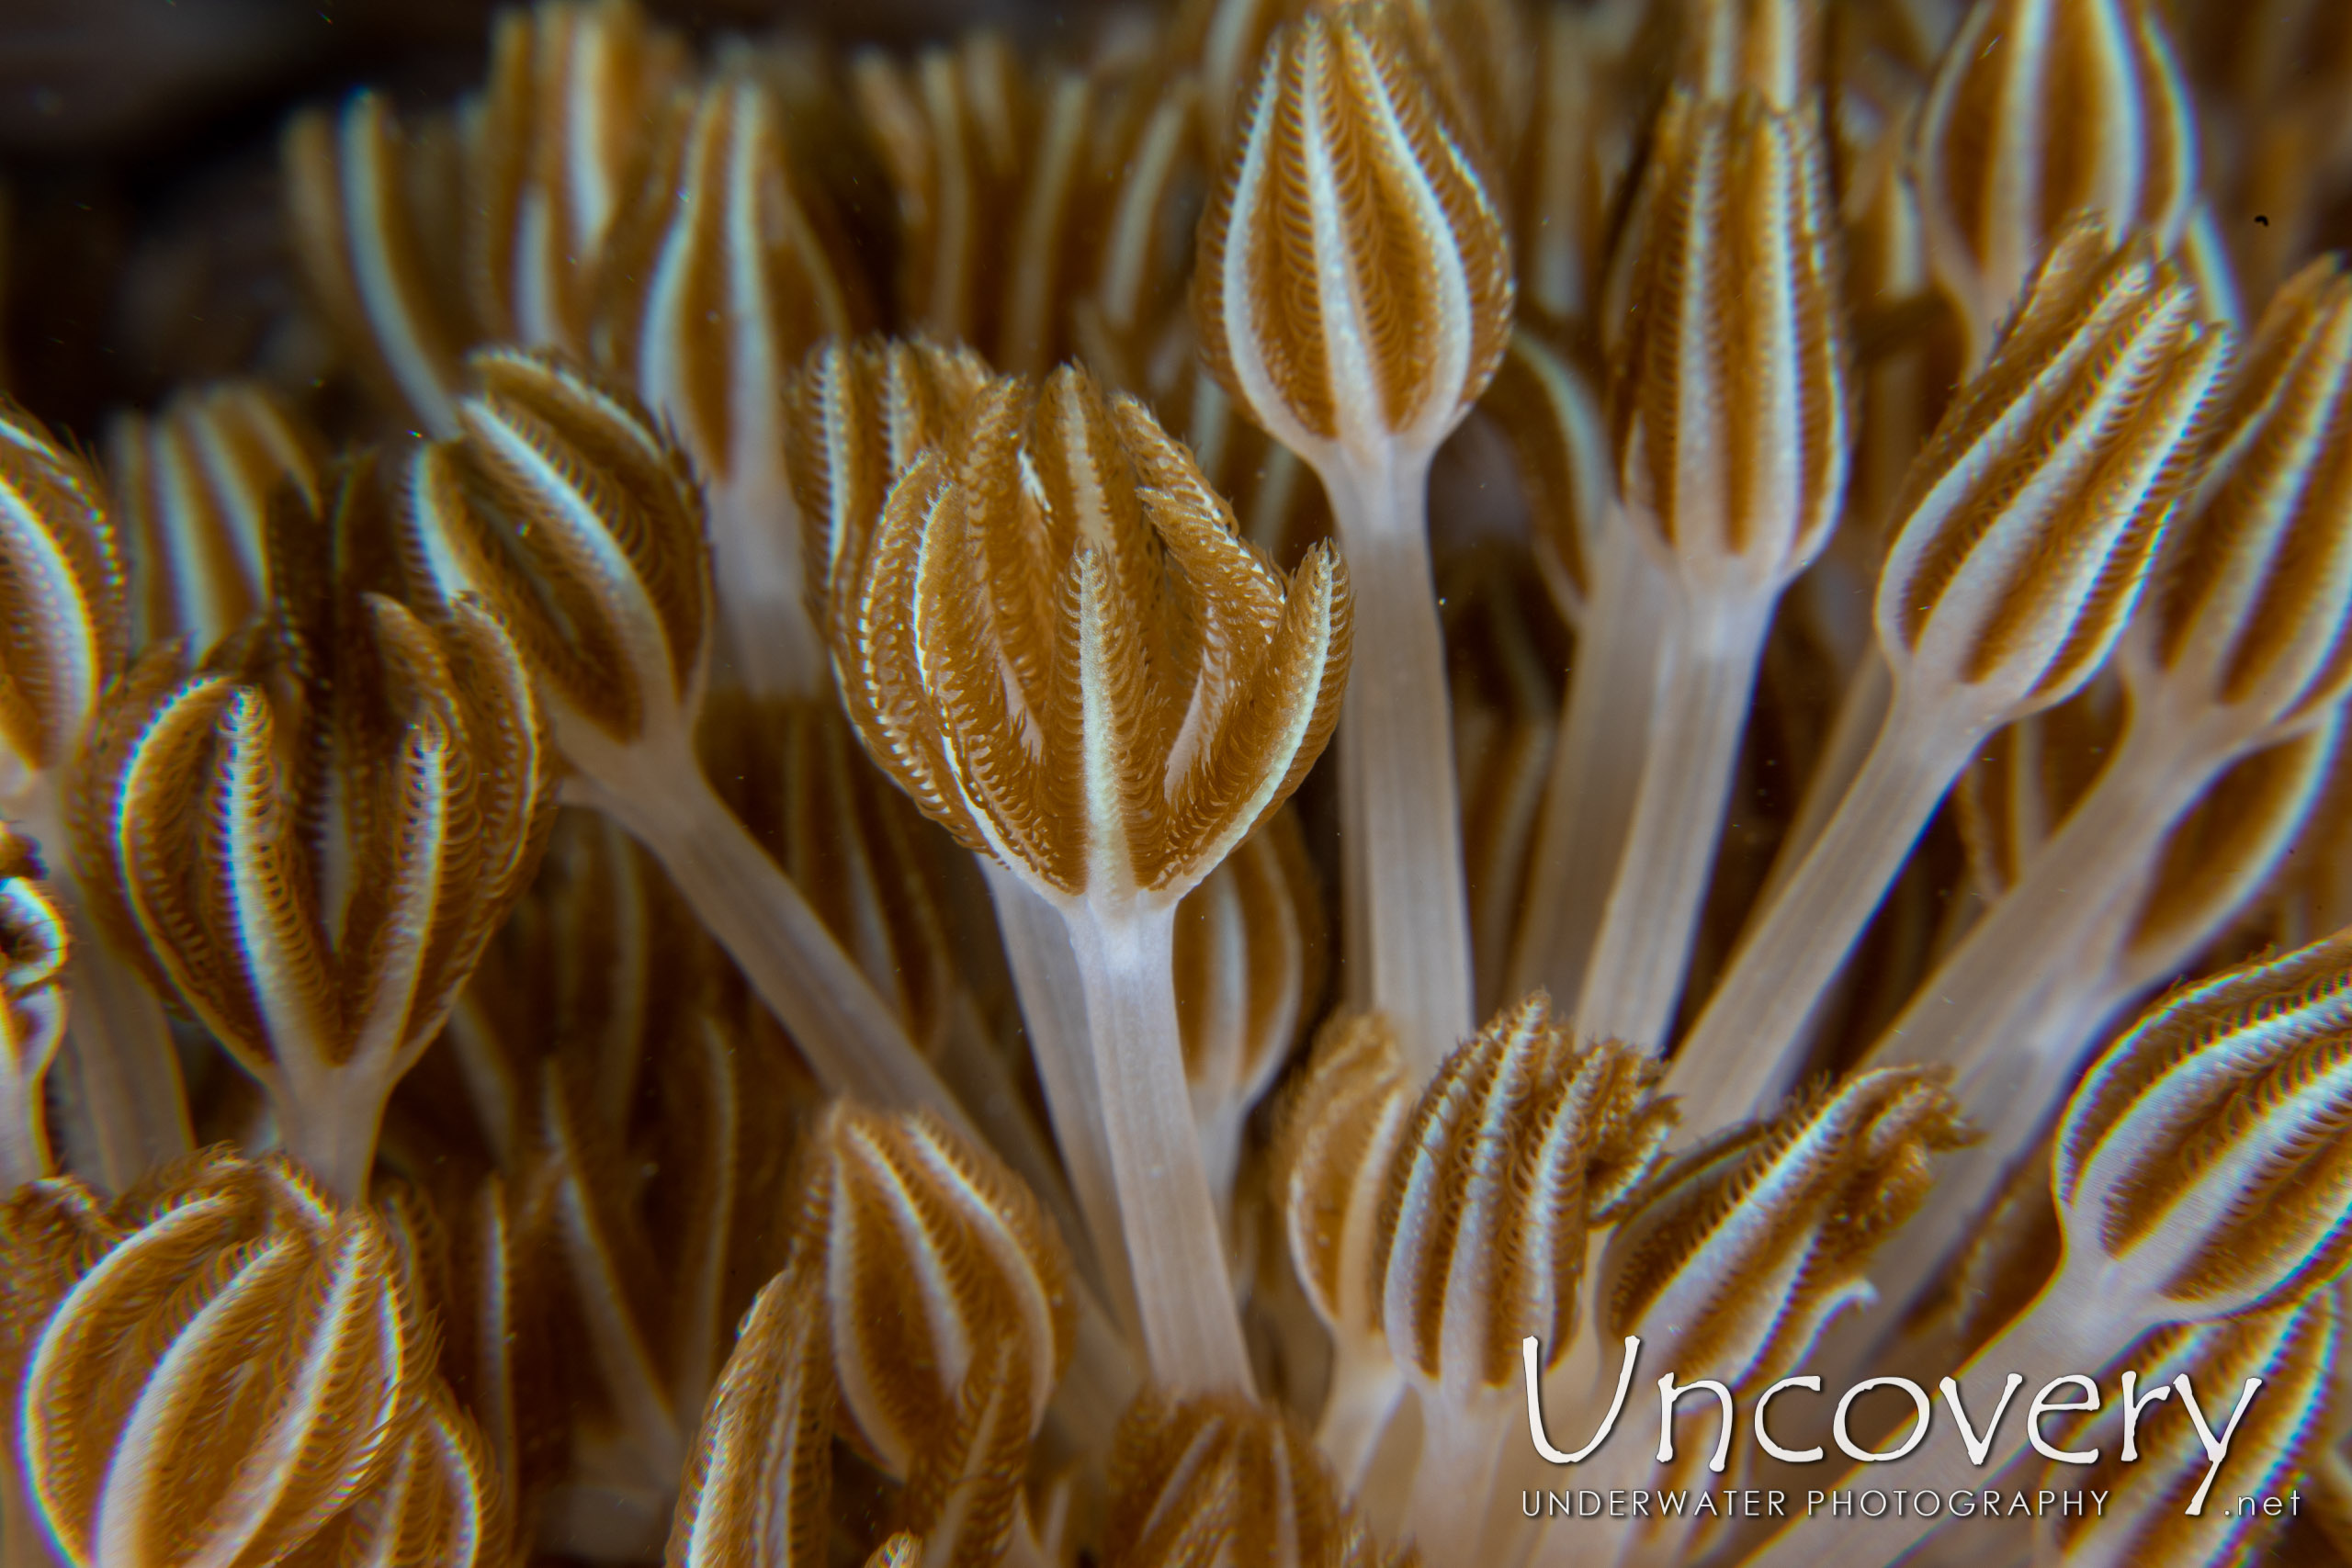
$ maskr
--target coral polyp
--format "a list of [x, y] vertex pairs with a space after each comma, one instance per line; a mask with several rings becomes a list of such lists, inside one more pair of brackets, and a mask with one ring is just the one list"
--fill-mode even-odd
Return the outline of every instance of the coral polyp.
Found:
[[437, 95], [391, 55], [337, 96], [275, 103], [258, 243], [225, 212], [184, 220], [190, 246], [258, 244], [255, 276], [151, 265], [188, 308], [141, 315], [146, 379], [71, 361], [78, 277], [48, 237], [55, 193], [0, 211], [0, 319], [59, 325], [0, 370], [0, 1568], [1850, 1568], [2352, 1565], [2352, 1384], [2342, 1363], [2352, 1198], [2352, 8], [2308, 0], [1131, 0], [875, 41], [899, 7], [712, 27], [652, 0], [538, 0], [495, 16], [477, 85]]

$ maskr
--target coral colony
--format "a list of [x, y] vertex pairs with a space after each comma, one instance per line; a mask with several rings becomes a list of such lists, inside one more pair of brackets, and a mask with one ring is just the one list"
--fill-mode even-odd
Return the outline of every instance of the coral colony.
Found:
[[2352, 7], [2271, 0], [1213, 0], [1071, 19], [1050, 56], [981, 31], [902, 57], [789, 37], [685, 41], [625, 0], [550, 0], [497, 19], [488, 82], [453, 105], [353, 96], [284, 130], [283, 226], [337, 395], [194, 385], [87, 448], [0, 400], [0, 1362], [6, 1568], [469, 1568], [665, 1561], [673, 1568], [1676, 1568], [2352, 1562], [2352, 1386], [2336, 1367], [2352, 1222], [2352, 277], [2321, 245], [2352, 197]]

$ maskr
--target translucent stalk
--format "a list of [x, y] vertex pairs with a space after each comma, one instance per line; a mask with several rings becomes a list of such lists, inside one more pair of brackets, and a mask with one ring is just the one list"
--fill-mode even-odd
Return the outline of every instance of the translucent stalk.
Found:
[[[2038, 1003], [1996, 1022], [2010, 1049], [1962, 1077], [1955, 1088], [1984, 1134], [1982, 1143], [1947, 1156], [1925, 1211], [1907, 1229], [1928, 1235], [1927, 1223], [1939, 1210], [1953, 1218], [1942, 1234], [1947, 1240], [1968, 1234], [1959, 1224], [1960, 1217], [1977, 1213], [1992, 1198], [2005, 1171], [2036, 1146], [2062, 1109], [2088, 1060], [2109, 1034], [2101, 1026], [2129, 1002], [2134, 989], [2106, 966], [2094, 963], [2095, 981], [2075, 987], [2054, 981], [2039, 994]], [[1948, 1205], [1940, 1201], [1948, 1187], [1952, 1196]]]
[[1828, 739], [1805, 784], [1797, 812], [1785, 833], [1758, 898], [1758, 908], [1767, 907], [1792, 876], [1819, 836], [1859, 771], [1884, 721], [1892, 694], [1892, 673], [1873, 640], [1867, 644], [1843, 691]]
[[2100, 979], [2083, 992], [2054, 998], [2052, 987], [2014, 997], [2013, 1006], [1991, 1025], [2010, 1046], [1998, 1074], [1962, 1079], [1954, 1089], [1982, 1135], [1980, 1142], [1939, 1156], [1934, 1182], [1921, 1208], [1874, 1256], [1868, 1269], [1875, 1298], [1850, 1309], [1830, 1326], [1804, 1370], [1823, 1376], [1826, 1388], [1843, 1388], [1873, 1372], [1913, 1376], [1941, 1372], [1950, 1361], [1924, 1368], [1919, 1351], [1905, 1349], [1910, 1314], [1975, 1238], [1987, 1211], [1997, 1201], [2020, 1158], [2047, 1159], [2038, 1146], [2094, 1048], [2109, 1036], [2099, 1025], [2124, 1004], [2132, 987], [2118, 984], [2111, 969], [2098, 968]]
[[1981, 1142], [1941, 1157], [1933, 1187], [1920, 1210], [1875, 1258], [1869, 1271], [1879, 1300], [1866, 1305], [1846, 1328], [1845, 1343], [1858, 1352], [1875, 1343], [1883, 1353], [1919, 1298], [1935, 1287], [1947, 1264], [1970, 1246], [1986, 1210], [1996, 1201], [2019, 1158], [2035, 1157], [2041, 1136], [2060, 1113], [2090, 1051], [2105, 1037], [2098, 1025], [2126, 999], [2111, 983], [2093, 986], [2090, 995], [2053, 998], [2046, 989], [1996, 1022], [2010, 1047], [1996, 1070], [1963, 1079], [1954, 1088], [1984, 1135]]
[[[1578, 1328], [1556, 1363], [1541, 1374], [1538, 1401], [1549, 1440], [1559, 1449], [1577, 1450], [1591, 1439], [1608, 1411], [1622, 1358], [1622, 1342], [1604, 1330], [1598, 1262], [1604, 1256], [1606, 1231], [1588, 1233], [1585, 1268], [1579, 1286]], [[1625, 1445], [1622, 1419], [1610, 1440], [1578, 1464], [1563, 1468], [1544, 1458], [1529, 1441], [1514, 1440], [1505, 1446], [1502, 1466], [1510, 1489], [1544, 1490], [1587, 1486], [1611, 1463], [1625, 1464], [1617, 1456], [1621, 1445], [1640, 1450], [1640, 1441]], [[1504, 1540], [1515, 1548], [1501, 1559], [1538, 1568], [1582, 1568], [1593, 1545], [1590, 1538], [1552, 1529], [1543, 1518], [1529, 1520], [1513, 1507], [1503, 1515], [1510, 1526]], [[1527, 1431], [1524, 1407], [1515, 1404], [1510, 1416], [1516, 1434]], [[1611, 1484], [1631, 1484], [1622, 1477]], [[1524, 1399], [1523, 1383], [1516, 1397]]]
[[1104, 1123], [1148, 1359], [1155, 1381], [1180, 1394], [1224, 1391], [1249, 1393], [1253, 1385], [1213, 1200], [1194, 1129], [1182, 1063], [1172, 969], [1175, 906], [1109, 915], [1080, 902], [1064, 911], [1080, 977]]
[[76, 1125], [62, 1129], [68, 1145], [91, 1163], [79, 1173], [104, 1190], [118, 1193], [155, 1168], [190, 1151], [194, 1144], [180, 1067], [164, 1009], [136, 968], [114, 952], [88, 913], [77, 875], [71, 870], [70, 845], [51, 781], [44, 777], [24, 812], [23, 827], [42, 847], [51, 874], [49, 886], [69, 926], [67, 1036], [52, 1071], [69, 1075], [63, 1099]]
[[1038, 1544], [1024, 1501], [1016, 1507], [1014, 1525], [1005, 1547], [1004, 1562], [1007, 1568], [1052, 1568], [1056, 1561]]
[[2001, 1058], [2017, 1056], [2014, 1042], [1996, 1025], [2070, 975], [2081, 976], [2097, 928], [2133, 914], [2128, 895], [2149, 876], [2166, 834], [2202, 794], [2230, 753], [2209, 746], [2180, 745], [2175, 733], [2134, 723], [2092, 789], [2008, 889], [1935, 972], [1885, 1035], [1871, 1047], [1871, 1061], [1951, 1063], [1961, 1069], [1963, 1087]]
[[720, 595], [721, 647], [738, 682], [754, 693], [809, 696], [829, 689], [829, 661], [805, 604], [797, 547], [800, 524], [793, 495], [783, 475], [779, 455], [763, 464], [751, 464], [712, 492], [710, 525], [716, 575], [728, 591]]
[[12, 1191], [50, 1173], [49, 1148], [43, 1131], [45, 1106], [40, 1077], [17, 1072], [17, 1058], [13, 1051], [0, 1051], [0, 1190]]
[[1442, 1390], [1429, 1390], [1421, 1400], [1425, 1432], [1407, 1511], [1404, 1534], [1419, 1543], [1425, 1561], [1436, 1568], [1470, 1568], [1489, 1561], [1477, 1551], [1487, 1520], [1500, 1447], [1514, 1425], [1510, 1419], [1519, 1392], [1515, 1386], [1500, 1392], [1479, 1390], [1467, 1401], [1450, 1400]]
[[1102, 1288], [1121, 1325], [1132, 1334], [1141, 1331], [1136, 1306], [1087, 1025], [1083, 985], [1061, 915], [1011, 872], [988, 856], [980, 856], [1035, 1061], [1063, 1159], [1100, 1268]]
[[279, 1066], [286, 1086], [278, 1129], [285, 1150], [316, 1178], [323, 1190], [342, 1203], [356, 1205], [365, 1203], [386, 1105], [397, 1076], [356, 1063], [323, 1073], [305, 1072], [299, 1062]]
[[1317, 1442], [1329, 1462], [1343, 1492], [1352, 1494], [1363, 1483], [1382, 1438], [1395, 1416], [1406, 1388], [1405, 1379], [1384, 1349], [1370, 1353], [1352, 1348], [1343, 1340], [1336, 1348], [1329, 1391], [1317, 1431]]
[[[1075, 1231], [1075, 1216], [1067, 1188], [1038, 1149], [990, 1145], [792, 883], [712, 791], [691, 756], [649, 745], [598, 756], [605, 776], [582, 784], [583, 802], [605, 811], [652, 852], [708, 931], [729, 953], [826, 1089], [888, 1110], [932, 1110], [962, 1137], [993, 1148], [1009, 1161], [1066, 1231]], [[1055, 1407], [1082, 1443], [1105, 1442], [1118, 1407], [1095, 1394], [1131, 1389], [1135, 1378], [1116, 1333], [1091, 1289], [1079, 1289], [1079, 1338], [1065, 1388]]]
[[[1583, 1462], [1553, 1472], [1560, 1485], [1609, 1495], [1653, 1487], [1658, 1472], [1656, 1392], [1652, 1379], [1637, 1371], [1617, 1424], [1601, 1446]], [[1540, 1526], [1530, 1560], [1535, 1568], [1605, 1568], [1618, 1562], [1632, 1544], [1636, 1521], [1629, 1513], [1624, 1517], [1547, 1521]], [[1574, 1407], [1554, 1413], [1546, 1404], [1551, 1439], [1558, 1447], [1583, 1446], [1599, 1429], [1610, 1404], [1622, 1351], [1614, 1342], [1600, 1349], [1606, 1384], [1590, 1387], [1581, 1400], [1562, 1402]], [[1703, 1419], [1687, 1416], [1677, 1426], [1677, 1453], [1687, 1452], [1691, 1445], [1713, 1443], [1713, 1410]], [[1702, 1486], [1717, 1479], [1703, 1472], [1696, 1483]]]
[[[710, 934], [728, 951], [758, 995], [792, 1035], [796, 1046], [825, 1089], [886, 1110], [933, 1110], [967, 1138], [982, 1141], [968, 1116], [796, 886], [715, 794], [682, 742], [674, 748], [652, 744], [609, 749], [594, 760], [602, 766], [580, 792], [654, 853]], [[1020, 1169], [1043, 1194], [1059, 1185], [1050, 1173]]]
[[[2019, 1160], [2032, 1156], [2091, 1055], [2128, 1021], [2132, 1004], [2207, 946], [2288, 852], [2303, 819], [2300, 809], [2278, 817], [2269, 843], [2250, 848], [2234, 873], [2237, 887], [2209, 898], [2197, 918], [2169, 923], [2153, 938], [2142, 925], [2164, 838], [2226, 765], [2222, 750], [2176, 728], [2129, 731], [2101, 779], [1988, 919], [2029, 920], [2034, 909], [2011, 909], [2012, 900], [2045, 901], [2122, 873], [2086, 934], [2037, 953], [2027, 938], [2003, 943], [2020, 949], [2020, 982], [2004, 988], [2005, 1006], [1988, 1015], [1964, 987], [1975, 982], [1935, 983], [1932, 994], [1979, 1015], [1972, 1031], [1954, 1036], [1957, 1089], [1983, 1134], [1979, 1144], [1945, 1157], [1925, 1207], [1872, 1263], [1882, 1302], [1860, 1316], [1849, 1343], [1854, 1358], [1875, 1342], [1880, 1356], [1899, 1350], [1907, 1308], [1932, 1286], [1938, 1270], [2002, 1191]], [[1897, 1058], [1909, 1055], [1912, 1036], [1889, 1033], [1873, 1053]], [[2165, 819], [2135, 850], [2126, 837], [2135, 818], [2144, 832], [2158, 817]]]
[[65, 979], [69, 996], [67, 1034], [52, 1071], [70, 1075], [69, 1100], [80, 1124], [67, 1134], [70, 1145], [85, 1153], [89, 1168], [76, 1171], [104, 1191], [119, 1193], [146, 1173], [188, 1152], [194, 1146], [179, 1063], [163, 1008], [136, 969], [111, 950], [80, 907], [77, 895], [61, 880], [53, 886], [65, 908], [74, 945]]
[[1657, 1054], [1662, 1050], [1686, 976], [1695, 929], [1724, 822], [1725, 806], [1772, 610], [1768, 601], [1717, 606], [1700, 602], [1687, 606], [1660, 671], [1657, 702], [1632, 818], [1576, 1017], [1581, 1035], [1623, 1041]]
[[659, 802], [631, 801], [618, 807], [615, 815], [655, 853], [703, 920], [783, 1022], [826, 1087], [883, 1106], [939, 1111], [970, 1136], [967, 1118], [800, 894], [695, 773]]
[[1062, 1230], [1080, 1271], [1102, 1301], [1114, 1301], [1096, 1254], [1092, 1235], [1062, 1180], [1048, 1137], [1034, 1119], [1015, 1071], [989, 1038], [989, 1027], [970, 994], [959, 988], [951, 1001], [944, 1041], [936, 1054], [936, 1066], [949, 1090], [972, 1113], [991, 1150], [1007, 1151], [1008, 1162], [1022, 1171], [1041, 1171], [1044, 1182], [1031, 1181], [1032, 1189]]
[[2098, 1027], [2137, 989], [2119, 961], [2165, 836], [2211, 784], [2224, 753], [2211, 746], [2181, 746], [2179, 733], [2135, 724], [2127, 733], [2093, 789], [1867, 1055], [1866, 1066], [1898, 1061], [1949, 1063], [1958, 1070], [1954, 1087], [1982, 1134], [1979, 1142], [1945, 1158], [1924, 1207], [1880, 1256], [1871, 1271], [1883, 1303], [1864, 1314], [1871, 1320], [1900, 1315], [1996, 1195], [2015, 1161], [2035, 1146], [2076, 1077], [2087, 1049], [2102, 1038]]
[[1900, 691], [1860, 772], [1799, 869], [1751, 928], [1729, 971], [1670, 1065], [1666, 1089], [1684, 1096], [1684, 1131], [1693, 1137], [1754, 1114], [1784, 1093], [1800, 1064], [1792, 1058], [1809, 1013], [1837, 972], [1957, 773], [1984, 737], [1982, 726], [1955, 723], [1948, 712], [1905, 700]]
[[[2022, 1397], [2063, 1373], [2094, 1374], [2150, 1325], [2104, 1307], [2095, 1282], [2070, 1274], [2063, 1278], [1956, 1374], [1971, 1417], [1982, 1428], [1998, 1399], [2003, 1381], [2012, 1371], [2023, 1374]], [[1743, 1568], [1885, 1568], [1944, 1522], [1942, 1516], [1923, 1519], [1915, 1515], [1833, 1517], [1826, 1509], [1783, 1532], [1744, 1562]], [[1972, 1463], [1956, 1424], [1938, 1396], [1928, 1434], [1898, 1465], [1904, 1485], [1914, 1492], [1973, 1490], [1998, 1474], [2028, 1443], [2023, 1409], [2007, 1410], [1983, 1467]], [[1821, 1489], [1853, 1488], [1859, 1484], [1858, 1467]], [[1907, 1421], [1890, 1441], [1898, 1440], [1910, 1430]]]
[[1117, 1423], [1143, 1385], [1128, 1343], [1090, 1291], [1080, 1290], [1076, 1339], [1069, 1370], [1055, 1391], [1047, 1419], [1067, 1439], [1070, 1451], [1096, 1455], [1106, 1453]]
[[1468, 918], [1444, 652], [1426, 532], [1426, 458], [1351, 476], [1329, 488], [1354, 600], [1353, 663], [1339, 734], [1342, 775], [1342, 848], [1351, 963], [1369, 965], [1369, 977], [1351, 976], [1349, 986], [1393, 1019], [1414, 1073], [1426, 1075], [1473, 1028]]
[[1654, 632], [1667, 602], [1667, 585], [1623, 528], [1607, 529], [1584, 622], [1578, 633], [1505, 994], [1515, 997], [1542, 986], [1564, 1011], [1576, 1011], [1635, 802], [1656, 694], [1657, 651]]

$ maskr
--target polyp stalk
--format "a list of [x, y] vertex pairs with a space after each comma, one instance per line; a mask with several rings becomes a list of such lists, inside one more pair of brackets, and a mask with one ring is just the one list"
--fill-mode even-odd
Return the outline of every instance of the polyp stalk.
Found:
[[1394, 464], [1329, 488], [1354, 599], [1356, 634], [1350, 685], [1339, 731], [1342, 774], [1342, 834], [1351, 927], [1348, 952], [1370, 966], [1369, 983], [1351, 976], [1350, 989], [1391, 1017], [1415, 1073], [1426, 1074], [1473, 1029], [1468, 919], [1448, 688], [1426, 527], [1426, 461]]
[[1196, 1135], [1183, 1066], [1172, 969], [1175, 904], [1107, 914], [1081, 903], [1066, 911], [1070, 943], [1081, 978], [1095, 1073], [1147, 1350], [1155, 1381], [1182, 1395], [1223, 1391], [1248, 1394], [1253, 1388], [1214, 1201]]

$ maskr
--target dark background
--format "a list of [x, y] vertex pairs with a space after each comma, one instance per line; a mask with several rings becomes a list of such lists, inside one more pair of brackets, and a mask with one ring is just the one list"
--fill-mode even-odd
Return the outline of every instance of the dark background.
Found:
[[[0, 387], [42, 416], [92, 437], [107, 406], [153, 403], [175, 381], [257, 370], [299, 384], [316, 348], [288, 328], [294, 284], [277, 237], [277, 136], [288, 111], [365, 84], [389, 87], [400, 103], [445, 102], [482, 79], [492, 0], [0, 0]], [[1033, 47], [1105, 9], [1093, 0], [643, 0], [650, 14], [694, 35], [791, 29], [836, 40], [903, 47], [978, 25], [999, 26]]]

